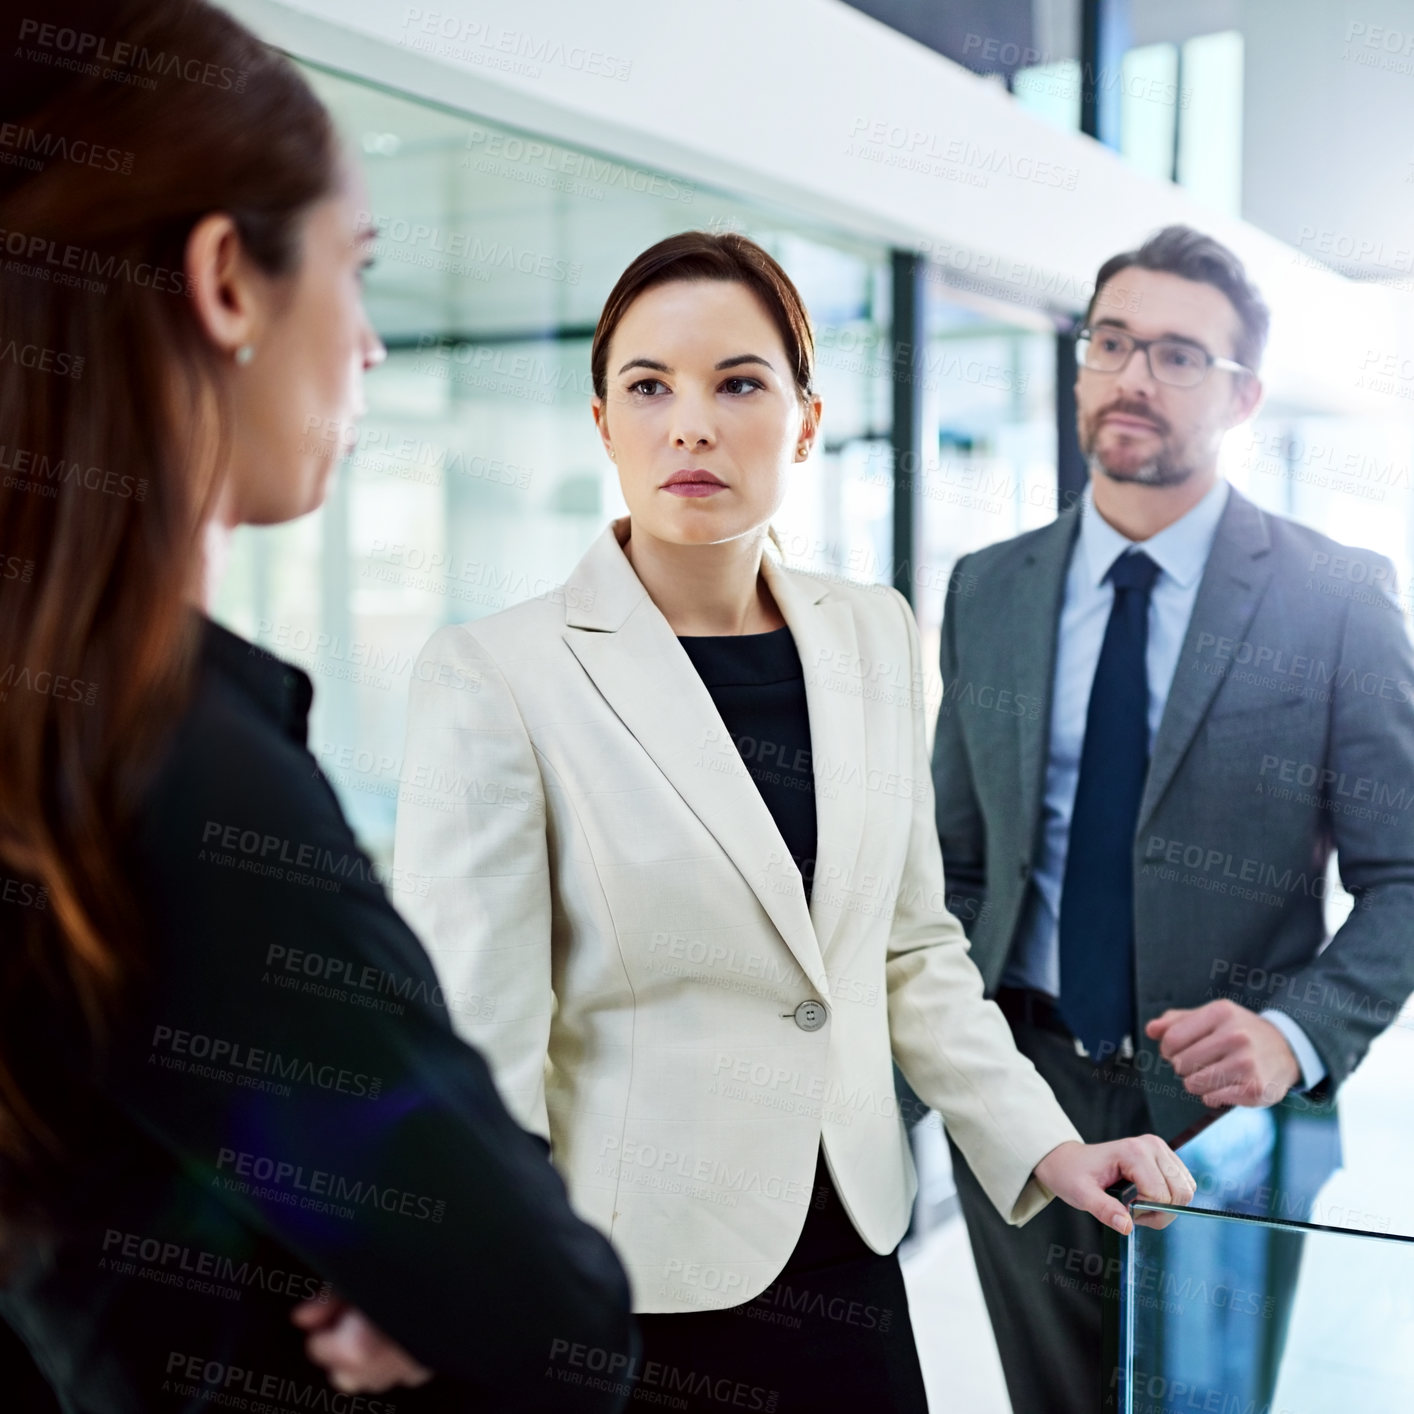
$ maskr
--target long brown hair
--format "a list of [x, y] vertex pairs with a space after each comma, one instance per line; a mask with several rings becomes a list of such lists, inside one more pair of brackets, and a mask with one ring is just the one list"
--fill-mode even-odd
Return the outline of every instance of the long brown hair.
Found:
[[123, 835], [160, 745], [183, 709], [192, 676], [197, 621], [187, 599], [201, 572], [201, 533], [230, 434], [221, 355], [203, 334], [188, 296], [183, 253], [194, 223], [211, 212], [228, 212], [252, 261], [272, 277], [298, 267], [302, 215], [338, 183], [337, 145], [328, 115], [292, 63], [204, 0], [117, 0], [91, 9], [91, 29], [15, 19], [0, 36], [0, 121], [8, 150], [0, 153], [0, 1082], [0, 1214], [13, 1226], [42, 1217], [47, 1180], [63, 1170], [78, 1123], [58, 1097], [53, 1071], [33, 1055], [37, 1015], [67, 1015], [88, 1039], [90, 1067], [144, 953], [141, 913], [122, 871]]

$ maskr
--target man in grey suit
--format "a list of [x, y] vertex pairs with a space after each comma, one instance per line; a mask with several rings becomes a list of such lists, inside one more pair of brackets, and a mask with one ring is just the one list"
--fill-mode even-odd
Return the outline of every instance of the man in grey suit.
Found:
[[[937, 819], [952, 909], [964, 923], [987, 988], [1088, 1143], [1154, 1130], [1170, 1140], [1221, 1106], [1326, 1105], [1414, 987], [1414, 835], [1406, 806], [1414, 799], [1414, 664], [1387, 561], [1260, 510], [1217, 475], [1221, 439], [1257, 409], [1268, 312], [1235, 255], [1206, 235], [1174, 226], [1102, 266], [1078, 346], [1077, 423], [1091, 483], [1051, 525], [964, 557], [946, 601], [941, 658], [944, 696], [934, 745]], [[1101, 1292], [1067, 1272], [1103, 1270], [1098, 1236], [1057, 1203], [1020, 1230], [1000, 1222], [954, 1147], [959, 1195], [1016, 1412], [1098, 1410], [1112, 1382], [1101, 1368]], [[1356, 907], [1327, 947], [1323, 905], [1331, 850]]]

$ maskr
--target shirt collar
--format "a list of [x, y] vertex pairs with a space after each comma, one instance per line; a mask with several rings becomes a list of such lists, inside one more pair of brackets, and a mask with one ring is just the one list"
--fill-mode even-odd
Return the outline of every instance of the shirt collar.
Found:
[[1099, 588], [1117, 558], [1138, 544], [1162, 571], [1184, 589], [1193, 586], [1203, 572], [1230, 490], [1228, 482], [1220, 476], [1206, 495], [1180, 518], [1144, 542], [1132, 542], [1106, 521], [1094, 507], [1091, 486], [1087, 485], [1083, 495], [1080, 535], [1088, 582]]
[[302, 745], [307, 744], [308, 716], [313, 697], [312, 681], [303, 671], [233, 633], [204, 615], [201, 659], [203, 667], [232, 682], [288, 736]]

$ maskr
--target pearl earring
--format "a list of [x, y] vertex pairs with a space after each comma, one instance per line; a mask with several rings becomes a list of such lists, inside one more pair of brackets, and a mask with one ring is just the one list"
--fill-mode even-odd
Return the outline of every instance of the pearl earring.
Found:
[[250, 344], [244, 344], [235, 351], [234, 358], [237, 365], [243, 367], [249, 365], [254, 356], [254, 347]]

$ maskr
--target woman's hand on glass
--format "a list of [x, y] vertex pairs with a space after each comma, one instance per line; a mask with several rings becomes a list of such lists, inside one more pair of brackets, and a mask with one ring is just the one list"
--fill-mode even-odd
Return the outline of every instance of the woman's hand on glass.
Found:
[[[1068, 1141], [1051, 1150], [1036, 1166], [1033, 1175], [1059, 1198], [1127, 1236], [1135, 1225], [1124, 1205], [1105, 1191], [1123, 1180], [1135, 1185], [1140, 1200], [1186, 1207], [1196, 1192], [1197, 1185], [1184, 1163], [1162, 1139], [1152, 1134], [1095, 1144]], [[1140, 1225], [1160, 1227], [1173, 1219], [1171, 1214], [1149, 1213], [1139, 1216]]]

